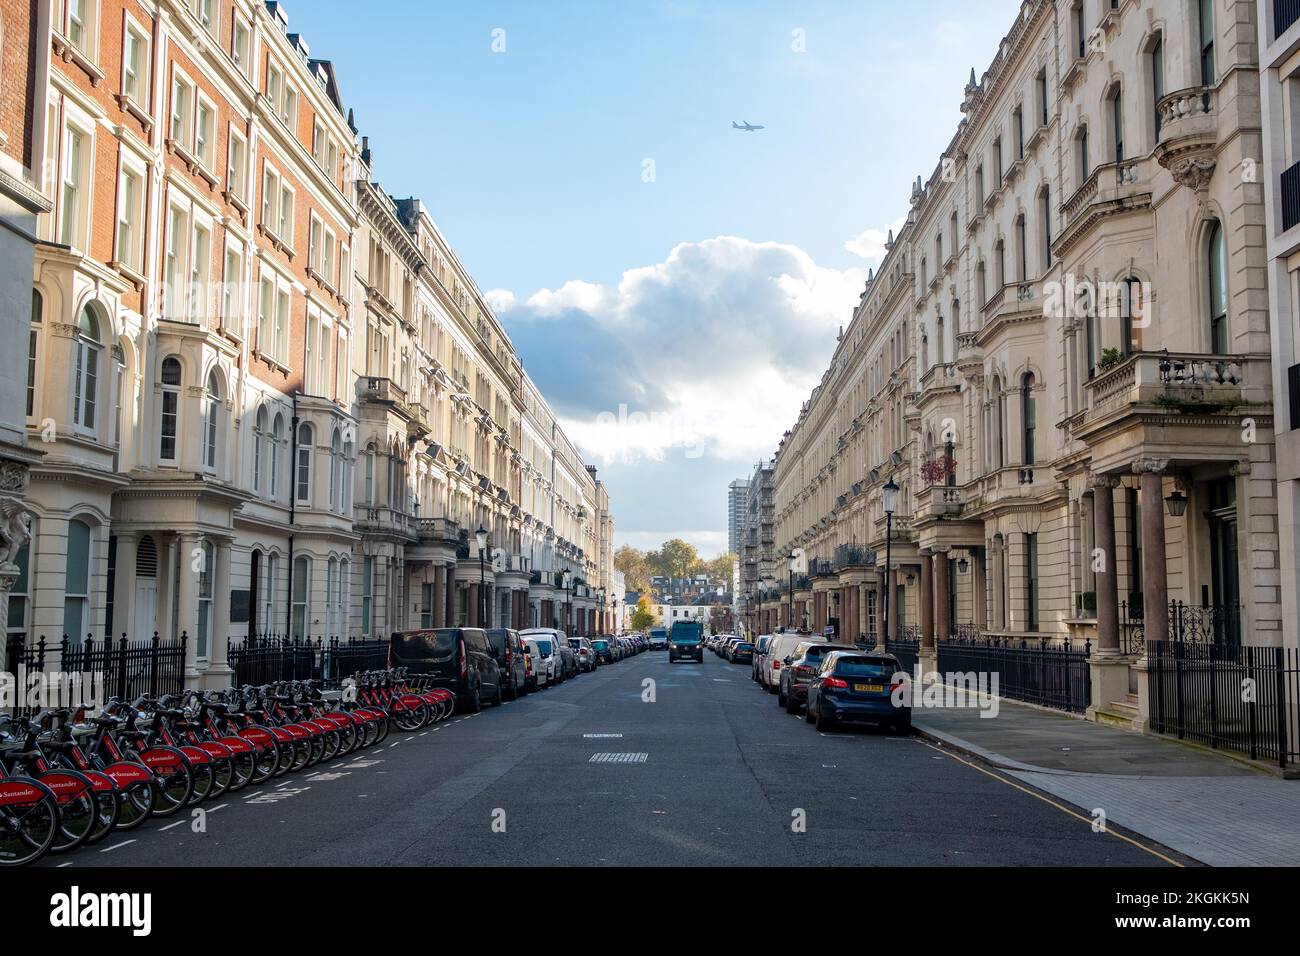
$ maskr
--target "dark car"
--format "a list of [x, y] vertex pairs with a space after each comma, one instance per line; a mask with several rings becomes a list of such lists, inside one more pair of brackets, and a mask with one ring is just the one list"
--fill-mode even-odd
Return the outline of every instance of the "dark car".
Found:
[[856, 651], [861, 650], [851, 645], [837, 645], [815, 642], [802, 644], [783, 662], [786, 666], [782, 669], [778, 691], [778, 706], [784, 707], [788, 713], [797, 714], [806, 701], [808, 685], [819, 669], [825, 656], [834, 651]]
[[670, 631], [668, 648], [670, 663], [683, 659], [692, 660], [703, 663], [703, 625], [697, 621], [679, 621], [673, 623]]
[[597, 665], [595, 653], [590, 640], [585, 637], [568, 637], [568, 643], [576, 655], [579, 669], [582, 673], [594, 671]]
[[524, 652], [518, 632], [512, 629], [497, 628], [488, 630], [487, 635], [501, 672], [501, 686], [504, 699], [513, 701], [522, 693], [527, 693], [526, 674]]
[[820, 730], [832, 729], [839, 722], [866, 722], [891, 727], [899, 733], [911, 732], [911, 704], [894, 700], [894, 689], [899, 686], [896, 680], [905, 680], [899, 660], [892, 655], [840, 650], [825, 656], [818, 672], [809, 683], [806, 719]]
[[740, 642], [735, 645], [730, 654], [730, 661], [734, 664], [752, 664], [754, 648], [754, 644], [747, 642]]
[[615, 658], [613, 649], [609, 641], [604, 638], [596, 638], [591, 641], [592, 647], [595, 652], [597, 664], [610, 664], [614, 662]]
[[433, 686], [453, 691], [458, 707], [472, 713], [477, 713], [484, 702], [500, 705], [503, 700], [500, 669], [486, 631], [479, 628], [442, 628], [394, 633], [390, 640], [390, 666], [407, 668], [411, 674], [431, 677]]

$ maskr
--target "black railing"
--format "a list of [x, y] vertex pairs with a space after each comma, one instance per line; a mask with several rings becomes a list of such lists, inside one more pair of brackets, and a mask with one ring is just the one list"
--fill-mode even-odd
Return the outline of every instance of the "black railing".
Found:
[[1144, 624], [1142, 607], [1133, 605], [1128, 602], [1119, 602], [1119, 624], [1121, 651], [1127, 655], [1142, 655], [1145, 651]]
[[1300, 657], [1291, 649], [1167, 641], [1148, 644], [1148, 696], [1153, 731], [1248, 755], [1251, 759], [1275, 761], [1281, 768], [1300, 762]]
[[1296, 163], [1282, 173], [1281, 179], [1282, 222], [1284, 231], [1288, 230], [1300, 223], [1300, 163]]
[[146, 694], [151, 696], [179, 693], [183, 688], [188, 635], [165, 640], [155, 633], [151, 639], [97, 638], [89, 636], [83, 641], [73, 641], [67, 635], [54, 642], [42, 637], [29, 643], [23, 635], [9, 635], [6, 640], [5, 670], [14, 682], [11, 708], [15, 716], [29, 716], [45, 708], [75, 707], [85, 704], [101, 704], [113, 697], [131, 701]]
[[230, 642], [228, 656], [233, 673], [232, 682], [236, 687], [248, 684], [257, 685], [290, 680], [321, 680], [328, 686], [335, 686], [344, 678], [360, 671], [381, 669], [387, 665], [389, 642], [377, 639], [360, 639], [356, 640], [287, 638], [278, 636], [261, 636]]
[[893, 654], [899, 660], [901, 669], [910, 675], [914, 673], [919, 656], [920, 644], [920, 638], [910, 639], [902, 636], [887, 641], [886, 651]]
[[1174, 600], [1169, 607], [1169, 635], [1171, 640], [1189, 643], [1209, 643], [1229, 647], [1240, 646], [1240, 605], [1193, 605]]
[[1273, 0], [1273, 39], [1276, 40], [1282, 36], [1290, 26], [1300, 19], [1300, 0]]
[[[991, 637], [946, 640], [937, 642], [938, 670], [944, 674], [955, 673], [999, 676], [996, 695], [1074, 713], [1083, 713], [1091, 702], [1091, 677], [1088, 662], [1090, 642], [1075, 646], [1068, 641], [1053, 643], [1045, 639]], [[990, 680], [989, 691], [994, 692]]]

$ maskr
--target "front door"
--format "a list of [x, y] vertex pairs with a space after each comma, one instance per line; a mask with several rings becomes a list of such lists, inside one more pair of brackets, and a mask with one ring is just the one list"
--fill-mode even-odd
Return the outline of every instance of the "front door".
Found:
[[1211, 604], [1217, 608], [1214, 635], [1215, 640], [1234, 645], [1240, 644], [1240, 624], [1239, 620], [1240, 586], [1238, 559], [1238, 532], [1235, 479], [1229, 478], [1215, 483], [1211, 488], [1211, 511], [1207, 514], [1211, 535]]
[[158, 629], [157, 617], [158, 587], [156, 579], [137, 579], [135, 596], [135, 626], [134, 635], [141, 639], [151, 638]]

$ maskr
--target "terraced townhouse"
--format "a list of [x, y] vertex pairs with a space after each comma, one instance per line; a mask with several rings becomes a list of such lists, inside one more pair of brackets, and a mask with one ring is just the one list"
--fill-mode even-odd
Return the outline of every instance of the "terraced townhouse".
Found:
[[[5, 473], [4, 536], [7, 641], [186, 638], [185, 683], [224, 686], [230, 680], [227, 640], [272, 635], [303, 639], [377, 637], [405, 628], [477, 623], [518, 626], [566, 621], [593, 629], [606, 622], [594, 612], [608, 571], [600, 546], [613, 532], [607, 496], [527, 375], [507, 336], [421, 201], [392, 199], [373, 179], [372, 156], [344, 102], [335, 62], [314, 56], [281, 3], [244, 0], [37, 0], [2, 5], [5, 75], [29, 80], [4, 83], [0, 181], [10, 242], [28, 258], [5, 259], [6, 322], [17, 312], [27, 355], [14, 350], [6, 383]], [[475, 531], [489, 533], [482, 578]]]
[[[1011, 642], [1087, 653], [1091, 699], [1069, 703], [1093, 717], [1143, 725], [1151, 716], [1145, 677], [1153, 642], [1184, 638], [1227, 645], [1295, 646], [1295, 535], [1294, 502], [1279, 512], [1270, 315], [1257, 4], [1232, 0], [1026, 0], [984, 74], [972, 73], [961, 104], [964, 117], [932, 173], [913, 184], [908, 217], [868, 282], [827, 370], [777, 451], [775, 480], [777, 554], [794, 556], [793, 589], [785, 588], [782, 621], [890, 644], [933, 668], [937, 641]], [[884, 488], [898, 487], [892, 519], [885, 514]]]

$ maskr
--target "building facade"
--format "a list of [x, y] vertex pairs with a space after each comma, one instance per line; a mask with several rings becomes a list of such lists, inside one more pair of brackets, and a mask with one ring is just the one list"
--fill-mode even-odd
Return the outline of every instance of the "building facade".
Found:
[[[963, 119], [933, 173], [913, 184], [908, 218], [870, 279], [824, 375], [776, 454], [777, 551], [802, 550], [808, 565], [786, 598], [796, 620], [818, 630], [834, 621], [850, 639], [914, 637], [932, 661], [935, 641], [963, 633], [1091, 644], [1095, 714], [1130, 714], [1146, 642], [1168, 638], [1172, 618], [1227, 641], [1276, 646], [1284, 641], [1280, 533], [1263, 184], [1251, 172], [1263, 150], [1255, 4], [1244, 1], [1026, 0], [987, 71], [964, 90]], [[884, 513], [882, 488], [890, 480], [900, 489], [894, 514]]]
[[1266, 201], [1269, 308], [1274, 391], [1280, 407], [1275, 427], [1278, 489], [1279, 570], [1285, 643], [1293, 648], [1300, 644], [1300, 471], [1300, 125], [1296, 120], [1300, 99], [1300, 8], [1259, 0], [1257, 17], [1261, 74], [1262, 124], [1264, 143], [1262, 179]]
[[743, 604], [743, 618], [751, 633], [769, 633], [774, 629], [778, 604], [774, 591], [781, 575], [780, 567], [785, 563], [779, 561], [775, 550], [774, 499], [775, 468], [772, 462], [760, 462], [747, 482], [740, 536], [738, 598]]
[[[600, 542], [613, 536], [609, 502], [525, 373], [512, 343], [420, 201], [392, 199], [375, 181], [373, 155], [345, 106], [334, 62], [315, 57], [279, 3], [248, 0], [41, 0], [5, 6], [5, 67], [27, 63], [28, 85], [4, 85], [4, 123], [24, 104], [31, 129], [8, 128], [1, 179], [8, 243], [26, 244], [31, 276], [4, 275], [5, 302], [20, 301], [31, 347], [10, 408], [26, 405], [25, 421], [0, 429], [0, 440], [32, 467], [24, 504], [9, 509], [30, 521], [31, 538], [3, 563], [18, 568], [6, 621], [11, 636], [188, 638], [187, 679], [220, 686], [228, 680], [227, 639], [271, 634], [302, 638], [379, 636], [404, 628], [478, 623], [521, 626], [557, 620], [554, 600], [544, 617], [541, 594], [564, 586], [571, 628], [599, 628], [595, 596], [605, 584]], [[475, 532], [489, 536], [481, 565]], [[17, 250], [3, 268], [23, 270]]]
[[746, 479], [738, 479], [731, 482], [728, 486], [728, 549], [730, 553], [736, 554], [740, 553], [746, 503], [748, 492], [748, 483]]

